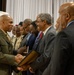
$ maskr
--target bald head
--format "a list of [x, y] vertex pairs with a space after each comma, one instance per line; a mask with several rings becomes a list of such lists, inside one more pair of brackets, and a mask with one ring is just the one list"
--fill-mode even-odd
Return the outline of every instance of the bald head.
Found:
[[4, 30], [5, 32], [9, 31], [10, 32], [12, 28], [13, 24], [13, 20], [7, 12], [0, 11], [0, 29]]
[[59, 11], [59, 18], [58, 16], [59, 22], [58, 27], [58, 31], [61, 31], [67, 27], [68, 23], [74, 20], [74, 3], [65, 3], [61, 5]]
[[64, 13], [68, 13], [70, 16], [74, 16], [74, 3], [65, 3], [61, 5], [60, 8], [59, 13], [63, 13], [62, 12]]
[[11, 18], [7, 12], [4, 12], [0, 11], [0, 22], [4, 21], [5, 20], [9, 20], [7, 19]]

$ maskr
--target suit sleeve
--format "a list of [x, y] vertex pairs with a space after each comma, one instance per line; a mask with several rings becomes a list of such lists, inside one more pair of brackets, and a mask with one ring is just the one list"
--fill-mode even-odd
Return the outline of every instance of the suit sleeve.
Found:
[[0, 63], [3, 64], [13, 65], [11, 66], [16, 65], [15, 60], [13, 55], [7, 54], [3, 54], [1, 51], [0, 54]]
[[15, 61], [14, 57], [15, 58], [13, 54], [12, 56], [12, 45], [9, 44], [11, 43], [5, 42], [7, 41], [2, 38], [0, 38], [0, 64], [5, 64], [12, 65], [16, 64]]

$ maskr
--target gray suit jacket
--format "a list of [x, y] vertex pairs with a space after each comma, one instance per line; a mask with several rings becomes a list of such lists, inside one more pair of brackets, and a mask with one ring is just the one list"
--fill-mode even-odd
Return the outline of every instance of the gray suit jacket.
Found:
[[74, 75], [74, 21], [70, 22], [69, 24], [65, 29], [58, 33], [58, 34], [55, 39], [54, 46], [54, 51], [52, 57], [51, 63], [49, 63], [49, 65], [46, 69], [42, 75]]
[[55, 29], [52, 27], [51, 26], [43, 37], [39, 44], [38, 51], [41, 55], [35, 60], [37, 61], [35, 61], [31, 64], [31, 68], [32, 67], [35, 72], [36, 70], [36, 74], [39, 75], [38, 72], [39, 71], [40, 71], [39, 74], [41, 71], [41, 75], [42, 73], [47, 66], [50, 61], [52, 53], [53, 45], [53, 41], [55, 37], [56, 33]]
[[54, 46], [54, 50], [51, 63], [51, 70], [50, 75], [74, 75], [74, 20], [69, 23], [67, 24], [69, 24], [65, 29], [58, 33], [58, 35], [56, 37]]

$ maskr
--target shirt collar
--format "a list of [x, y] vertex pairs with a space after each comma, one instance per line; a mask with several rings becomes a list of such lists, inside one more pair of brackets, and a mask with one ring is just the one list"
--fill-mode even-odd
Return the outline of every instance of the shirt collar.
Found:
[[50, 26], [44, 31], [43, 32], [44, 36], [48, 30], [51, 26]]
[[67, 28], [72, 22], [73, 24], [74, 20], [70, 22], [67, 24]]

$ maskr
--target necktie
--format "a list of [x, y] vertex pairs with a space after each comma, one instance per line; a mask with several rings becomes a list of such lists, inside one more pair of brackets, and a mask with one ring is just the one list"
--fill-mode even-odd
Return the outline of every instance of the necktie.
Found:
[[41, 32], [39, 36], [39, 37], [41, 40], [43, 36], [43, 32]]

